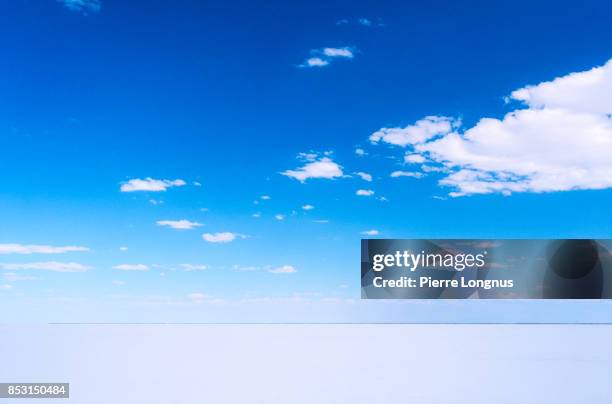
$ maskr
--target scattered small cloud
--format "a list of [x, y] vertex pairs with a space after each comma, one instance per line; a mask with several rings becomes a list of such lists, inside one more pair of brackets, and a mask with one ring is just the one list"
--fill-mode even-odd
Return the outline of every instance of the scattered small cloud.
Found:
[[390, 177], [394, 178], [403, 177], [421, 178], [425, 175], [423, 173], [419, 172], [399, 171], [395, 171], [390, 174]]
[[164, 203], [163, 200], [149, 199], [149, 203], [153, 205], [159, 205]]
[[233, 268], [233, 270], [241, 272], [254, 272], [260, 270], [260, 268], [256, 266], [246, 266], [234, 265]]
[[317, 155], [314, 159], [305, 160], [307, 161], [305, 165], [294, 170], [287, 170], [281, 173], [281, 175], [296, 179], [301, 182], [305, 182], [308, 179], [314, 178], [331, 179], [342, 177], [344, 175], [341, 166], [334, 162], [331, 158], [324, 154], [324, 156]]
[[148, 271], [149, 269], [148, 265], [142, 264], [120, 264], [112, 267], [114, 269], [126, 271]]
[[321, 67], [328, 66], [334, 59], [352, 59], [354, 56], [354, 48], [350, 47], [342, 47], [338, 48], [332, 47], [327, 47], [320, 49], [314, 49], [310, 51], [312, 56], [308, 58], [301, 64], [297, 67], [304, 68]]
[[371, 182], [373, 179], [372, 175], [367, 173], [361, 172], [356, 172], [358, 173], [354, 173], [358, 176], [363, 180], [369, 182]]
[[366, 196], [368, 197], [373, 195], [376, 193], [372, 190], [360, 189], [356, 191], [356, 195], [361, 196]]
[[179, 264], [178, 267], [186, 271], [202, 271], [207, 269], [208, 268], [207, 265], [197, 264]]
[[118, 248], [120, 249], [118, 250], [123, 251], [127, 251], [130, 249], [126, 246], [122, 246]]
[[203, 226], [203, 224], [183, 219], [179, 220], [162, 220], [155, 222], [159, 226], [164, 226], [169, 227], [173, 229], [180, 230], [190, 230], [199, 227]]
[[333, 58], [339, 57], [342, 58], [351, 58], [355, 57], [353, 52], [350, 48], [346, 47], [342, 48], [332, 48], [328, 47], [323, 49], [323, 54], [328, 57]]
[[367, 153], [364, 149], [360, 148], [356, 148], [355, 150], [355, 154], [358, 156], [363, 156], [367, 155]]
[[336, 25], [340, 26], [347, 25], [359, 25], [365, 27], [382, 27], [386, 24], [383, 24], [379, 18], [377, 21], [373, 21], [371, 18], [361, 17], [356, 19], [341, 19], [336, 22]]
[[120, 188], [121, 192], [135, 192], [139, 191], [158, 192], [163, 192], [172, 187], [178, 187], [186, 185], [185, 181], [181, 179], [171, 180], [166, 180], [164, 179], [160, 180], [149, 177], [144, 179], [132, 179], [128, 181], [121, 184]]
[[315, 208], [314, 206], [309, 204], [306, 204], [302, 206], [302, 209], [306, 211], [309, 211], [314, 209]]
[[282, 266], [277, 268], [269, 269], [269, 272], [275, 274], [287, 274], [296, 273], [297, 269], [294, 267], [290, 265], [284, 265]]
[[329, 220], [323, 219], [319, 219], [317, 220], [313, 220], [314, 223], [325, 224], [329, 223]]
[[285, 219], [285, 215], [281, 214], [276, 214], [274, 217], [276, 220], [281, 221]]
[[370, 230], [363, 231], [359, 234], [370, 236], [375, 236], [380, 235], [380, 232], [378, 230], [372, 229]]
[[271, 198], [271, 196], [267, 195], [263, 195], [259, 198], [262, 200], [270, 200]]
[[8, 244], [0, 244], [0, 255], [5, 254], [20, 254], [24, 255], [35, 254], [59, 254], [71, 252], [80, 252], [89, 251], [89, 248], [80, 246], [62, 246], [38, 245], [26, 245], [14, 243]]
[[47, 262], [18, 263], [0, 263], [0, 269], [12, 271], [21, 270], [36, 270], [56, 272], [85, 272], [92, 268], [92, 267], [78, 263], [72, 262], [62, 262], [51, 261]]
[[220, 232], [216, 233], [206, 233], [201, 236], [206, 241], [212, 243], [228, 243], [233, 241], [237, 238], [246, 238], [246, 236], [230, 232]]
[[196, 181], [195, 182], [194, 180], [193, 185], [197, 187], [201, 187], [202, 185], [200, 182]]
[[98, 0], [56, 0], [61, 3], [69, 10], [77, 12], [81, 12], [82, 14], [87, 15], [90, 13], [98, 13], [101, 9], [101, 2]]
[[418, 164], [423, 163], [427, 160], [422, 155], [413, 153], [408, 153], [404, 156], [404, 160], [406, 163], [413, 164]]
[[261, 216], [261, 212], [257, 212], [253, 214], [252, 213], [252, 217], [256, 218], [260, 218]]

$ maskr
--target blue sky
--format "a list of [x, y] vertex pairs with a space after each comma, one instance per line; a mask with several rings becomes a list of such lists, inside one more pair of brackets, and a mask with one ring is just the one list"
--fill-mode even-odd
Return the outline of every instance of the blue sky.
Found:
[[[343, 302], [359, 298], [359, 239], [368, 235], [391, 238], [557, 238], [572, 237], [611, 238], [612, 167], [607, 161], [612, 151], [612, 62], [611, 5], [607, 2], [513, 2], [512, 7], [482, 2], [411, 4], [407, 2], [262, 2], [17, 0], [0, 5], [3, 61], [0, 65], [0, 162], [1, 267], [0, 300], [19, 311], [40, 303], [48, 312], [46, 319], [60, 318], [58, 302], [78, 301], [83, 310], [68, 319], [87, 320], [95, 307], [112, 319], [111, 300], [137, 320], [143, 315], [136, 301], [155, 299], [173, 307], [166, 318], [180, 318], [185, 305], [221, 305], [226, 301], [280, 301], [289, 312], [294, 299]], [[80, 251], [62, 251], [65, 246], [82, 247]]]

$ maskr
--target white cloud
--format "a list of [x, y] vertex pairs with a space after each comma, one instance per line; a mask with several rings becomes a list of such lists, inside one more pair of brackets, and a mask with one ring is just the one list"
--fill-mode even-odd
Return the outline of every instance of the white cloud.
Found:
[[394, 178], [401, 177], [423, 178], [424, 174], [420, 172], [397, 171], [396, 171], [394, 171], [389, 175]]
[[149, 199], [149, 203], [153, 205], [159, 205], [164, 203], [163, 200]]
[[261, 268], [254, 266], [246, 266], [234, 265], [233, 268], [233, 270], [241, 272], [254, 272], [259, 270]]
[[360, 148], [356, 148], [355, 150], [355, 154], [359, 156], [363, 156], [367, 155], [366, 151], [364, 149]]
[[417, 164], [424, 163], [426, 160], [423, 156], [419, 154], [409, 153], [404, 156], [404, 160], [405, 162], [410, 164], [417, 163]]
[[179, 267], [184, 270], [187, 271], [199, 271], [206, 270], [208, 267], [206, 265], [198, 264], [180, 264]]
[[398, 127], [388, 128], [382, 128], [371, 135], [369, 139], [373, 143], [384, 142], [395, 145], [404, 147], [410, 145], [421, 143], [438, 136], [447, 134], [451, 132], [453, 128], [459, 125], [459, 121], [453, 119], [448, 117], [440, 116], [428, 116], [414, 123], [403, 128]]
[[372, 236], [376, 236], [380, 234], [381, 233], [377, 230], [373, 229], [365, 231], [363, 231], [360, 233], [363, 235]]
[[366, 18], [359, 18], [358, 21], [359, 24], [362, 25], [366, 26], [370, 26], [372, 25], [372, 21]]
[[362, 172], [358, 172], [355, 174], [365, 181], [370, 182], [371, 182], [373, 178], [371, 174], [366, 173]]
[[174, 229], [181, 230], [188, 230], [203, 226], [201, 223], [189, 221], [189, 220], [182, 219], [180, 220], [161, 220], [156, 222], [157, 225], [162, 226], [166, 226]]
[[200, 182], [196, 181], [195, 182], [194, 180], [193, 185], [197, 187], [201, 187], [202, 185]]
[[277, 214], [273, 217], [275, 217], [275, 219], [281, 221], [285, 219], [285, 215], [281, 214]]
[[[442, 131], [434, 138], [426, 136], [413, 138], [409, 141], [391, 139], [393, 143], [405, 146], [412, 145], [413, 151], [442, 166], [444, 170], [440, 185], [452, 188], [449, 195], [454, 197], [473, 194], [527, 192], [546, 192], [588, 189], [602, 189], [612, 187], [612, 103], [612, 59], [604, 65], [584, 72], [574, 73], [546, 82], [513, 91], [508, 99], [523, 103], [527, 107], [510, 112], [501, 119], [483, 118], [474, 126], [461, 132], [454, 128], [446, 133]], [[381, 130], [375, 139], [384, 140], [384, 130]]]
[[337, 48], [336, 48], [327, 47], [323, 49], [323, 54], [328, 57], [334, 58], [336, 57], [347, 58], [351, 58], [355, 57], [353, 52], [349, 47]]
[[261, 216], [261, 212], [257, 212], [253, 214], [252, 213], [252, 217], [256, 218], [260, 218]]
[[72, 252], [78, 252], [89, 251], [89, 248], [85, 247], [77, 246], [63, 246], [59, 247], [46, 245], [27, 245], [12, 243], [10, 244], [0, 244], [0, 254], [58, 254]]
[[280, 174], [299, 180], [300, 182], [304, 182], [310, 178], [334, 179], [343, 176], [342, 167], [336, 163], [329, 157], [321, 157], [316, 160], [308, 162], [303, 166], [294, 170], [286, 170]]
[[230, 232], [220, 232], [216, 233], [206, 233], [201, 236], [205, 241], [213, 243], [226, 243], [234, 241], [238, 237], [245, 238], [245, 236]]
[[13, 271], [18, 270], [39, 270], [57, 272], [85, 272], [92, 268], [92, 267], [78, 263], [70, 262], [62, 262], [50, 261], [48, 262], [42, 262], [22, 263], [18, 264], [14, 263], [0, 263], [0, 269]]
[[605, 65], [582, 72], [572, 73], [548, 82], [544, 82], [534, 86], [529, 86], [513, 91], [509, 99], [523, 102], [531, 108], [538, 109], [563, 109], [568, 111], [598, 115], [610, 115], [612, 110], [612, 58]]
[[128, 251], [129, 248], [126, 246], [122, 246], [118, 248], [120, 249], [118, 250], [123, 251]]
[[309, 204], [306, 204], [302, 206], [302, 209], [306, 211], [309, 211], [314, 209], [315, 208], [314, 206]]
[[149, 269], [148, 265], [142, 264], [119, 264], [121, 265], [116, 265], [112, 267], [114, 269], [126, 271], [148, 271]]
[[269, 200], [272, 198], [268, 195], [262, 195], [260, 198], [260, 199], [265, 200]]
[[321, 67], [329, 65], [329, 62], [319, 57], [311, 57], [306, 60], [300, 67]]
[[98, 0], [56, 0], [61, 3], [68, 9], [72, 11], [82, 12], [82, 13], [86, 14], [89, 12], [99, 12], [101, 8], [101, 2]]
[[345, 59], [352, 59], [354, 56], [354, 52], [352, 47], [342, 47], [338, 48], [332, 47], [327, 47], [320, 49], [314, 49], [309, 52], [314, 55], [305, 60], [306, 61], [297, 67], [303, 68], [318, 67], [322, 67], [326, 66], [330, 64], [332, 60], [340, 58]]
[[361, 196], [370, 196], [374, 195], [375, 192], [372, 190], [368, 190], [360, 189], [356, 191], [356, 195]]
[[134, 192], [138, 191], [161, 192], [165, 191], [169, 188], [173, 187], [177, 187], [186, 185], [185, 181], [181, 179], [172, 180], [168, 180], [162, 179], [163, 180], [154, 179], [149, 177], [144, 179], [132, 179], [126, 182], [122, 183], [120, 188], [121, 192]]
[[283, 266], [269, 270], [270, 273], [279, 274], [287, 274], [296, 273], [297, 269], [294, 267], [290, 265], [283, 265]]

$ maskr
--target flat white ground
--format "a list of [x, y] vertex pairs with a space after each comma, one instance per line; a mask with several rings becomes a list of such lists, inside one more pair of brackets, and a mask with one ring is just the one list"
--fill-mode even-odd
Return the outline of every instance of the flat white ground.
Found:
[[[403, 403], [612, 403], [612, 326], [530, 325], [50, 325], [46, 326], [0, 326], [0, 382], [71, 382], [71, 403], [87, 404], [104, 403], [188, 404], [247, 403]], [[37, 399], [34, 403], [57, 403], [63, 401]]]

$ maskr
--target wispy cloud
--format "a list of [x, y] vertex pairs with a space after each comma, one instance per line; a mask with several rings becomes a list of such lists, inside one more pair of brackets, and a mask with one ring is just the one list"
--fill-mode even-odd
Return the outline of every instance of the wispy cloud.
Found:
[[404, 177], [421, 178], [425, 175], [423, 173], [419, 172], [399, 171], [394, 171], [389, 175], [393, 178]]
[[164, 226], [179, 230], [188, 230], [203, 226], [203, 224], [183, 219], [179, 220], [162, 220], [155, 222], [160, 226]]
[[276, 214], [274, 217], [276, 220], [281, 221], [285, 219], [285, 215], [281, 214]]
[[444, 116], [427, 116], [414, 124], [403, 127], [382, 128], [372, 134], [369, 139], [372, 143], [385, 142], [394, 145], [403, 147], [424, 142], [437, 136], [449, 134], [453, 129], [459, 125], [460, 121]]
[[0, 254], [22, 254], [26, 255], [33, 254], [59, 254], [71, 252], [80, 252], [89, 251], [90, 248], [78, 246], [62, 246], [38, 245], [27, 245], [12, 243], [10, 244], [0, 244]]
[[180, 268], [186, 271], [202, 271], [207, 269], [208, 268], [206, 265], [198, 264], [179, 264], [179, 268]]
[[270, 269], [269, 272], [275, 274], [287, 274], [296, 273], [297, 269], [293, 266], [289, 265], [283, 265], [283, 266], [276, 268]]
[[58, 2], [63, 4], [66, 8], [72, 11], [80, 12], [86, 15], [91, 12], [99, 12], [101, 9], [101, 2], [98, 0], [57, 0]]
[[114, 269], [126, 271], [148, 271], [149, 269], [148, 265], [142, 264], [120, 264], [112, 267]]
[[369, 230], [363, 231], [359, 234], [370, 236], [375, 236], [380, 235], [380, 231], [373, 229]]
[[355, 52], [353, 47], [326, 47], [319, 49], [314, 49], [310, 51], [312, 56], [306, 59], [299, 67], [304, 68], [321, 67], [328, 66], [333, 61], [337, 59], [350, 59], [354, 58]]
[[171, 180], [161, 179], [154, 179], [149, 177], [144, 179], [130, 179], [129, 181], [122, 183], [120, 188], [121, 192], [134, 192], [138, 191], [159, 192], [163, 192], [172, 187], [177, 187], [186, 185], [185, 181], [181, 179]]
[[302, 209], [306, 211], [309, 211], [314, 209], [315, 208], [314, 206], [309, 204], [306, 204], [302, 206]]
[[92, 267], [78, 263], [70, 262], [62, 262], [51, 261], [47, 262], [18, 263], [0, 263], [0, 269], [13, 271], [20, 270], [37, 270], [57, 272], [85, 272], [92, 268]]
[[38, 280], [39, 278], [27, 275], [22, 275], [12, 272], [7, 272], [3, 274], [3, 278], [7, 281], [10, 282], [27, 281], [31, 281]]
[[385, 24], [378, 18], [377, 21], [373, 21], [371, 18], [361, 17], [356, 19], [342, 19], [337, 21], [336, 24], [340, 26], [345, 25], [360, 25], [364, 27], [383, 27]]
[[321, 67], [329, 65], [329, 61], [323, 59], [319, 57], [311, 57], [306, 60], [300, 67]]

